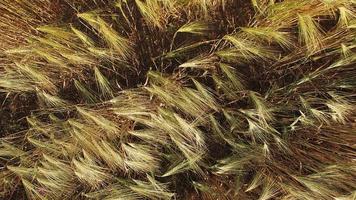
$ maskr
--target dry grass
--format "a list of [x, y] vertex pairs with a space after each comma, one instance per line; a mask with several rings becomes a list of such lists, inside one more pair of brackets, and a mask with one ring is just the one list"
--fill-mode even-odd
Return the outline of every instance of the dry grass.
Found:
[[176, 0], [94, 0], [4, 1], [0, 3], [0, 76], [1, 108], [17, 111], [22, 108], [13, 108], [31, 99], [37, 104], [29, 108], [23, 107], [29, 115], [22, 119], [16, 118], [16, 112], [11, 113], [18, 122], [27, 120], [27, 126], [0, 137], [0, 197], [6, 199], [47, 199], [219, 199], [347, 200], [355, 198], [356, 180], [355, 157], [356, 129], [355, 112], [356, 108], [355, 31], [356, 23], [355, 2], [351, 0], [283, 0], [252, 0], [248, 2], [237, 0], [180, 1]]

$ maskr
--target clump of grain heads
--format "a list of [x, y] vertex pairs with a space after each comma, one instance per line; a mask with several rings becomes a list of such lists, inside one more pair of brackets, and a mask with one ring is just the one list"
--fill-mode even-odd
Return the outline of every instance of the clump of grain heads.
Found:
[[[21, 127], [10, 133], [0, 132], [0, 197], [6, 199], [130, 199], [303, 199], [311, 200], [328, 199], [354, 199], [356, 187], [355, 151], [356, 131], [355, 116], [356, 90], [355, 49], [356, 23], [355, 2], [351, 0], [283, 0], [253, 0], [249, 1], [229, 0], [180, 1], [176, 0], [72, 0], [8, 1], [0, 2], [0, 90], [1, 114], [11, 112], [12, 123], [20, 122]], [[29, 107], [23, 106], [30, 100], [36, 104]], [[1, 120], [0, 129], [5, 125]], [[22, 111], [29, 114], [24, 117]]]

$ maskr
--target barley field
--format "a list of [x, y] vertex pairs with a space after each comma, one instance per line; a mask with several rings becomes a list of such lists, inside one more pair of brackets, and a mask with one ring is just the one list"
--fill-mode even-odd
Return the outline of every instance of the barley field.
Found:
[[356, 200], [356, 0], [0, 0], [0, 199], [9, 200], [176, 200]]

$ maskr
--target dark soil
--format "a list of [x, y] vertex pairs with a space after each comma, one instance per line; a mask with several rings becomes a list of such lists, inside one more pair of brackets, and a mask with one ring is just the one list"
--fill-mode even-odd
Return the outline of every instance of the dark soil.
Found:
[[16, 133], [27, 129], [26, 117], [30, 115], [33, 110], [37, 109], [37, 105], [36, 101], [37, 99], [35, 95], [26, 94], [22, 95], [9, 95], [7, 98], [7, 95], [1, 92], [0, 97], [0, 137], [4, 137], [10, 134]]

